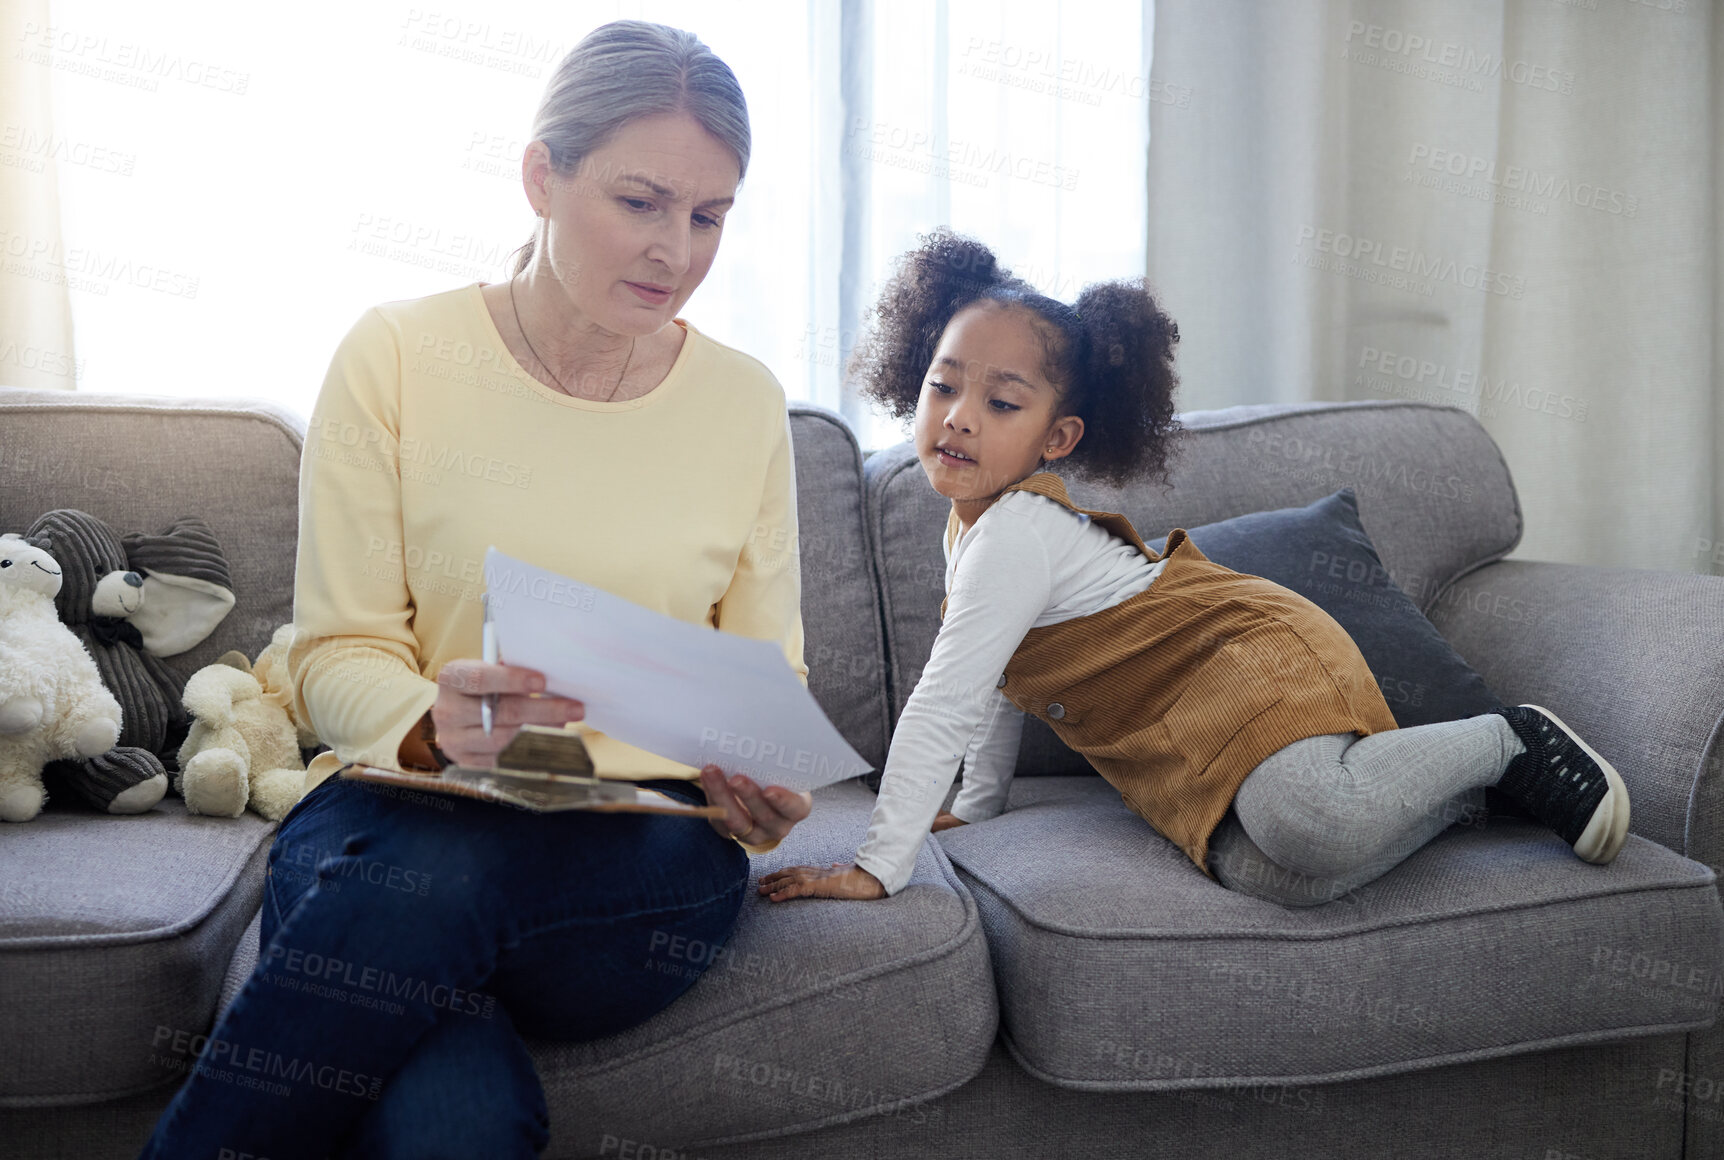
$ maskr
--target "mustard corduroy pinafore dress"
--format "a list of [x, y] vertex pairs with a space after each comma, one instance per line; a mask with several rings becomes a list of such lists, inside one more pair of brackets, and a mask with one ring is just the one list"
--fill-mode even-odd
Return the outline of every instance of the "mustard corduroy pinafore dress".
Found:
[[[1398, 728], [1376, 679], [1349, 634], [1322, 609], [1291, 590], [1259, 577], [1236, 572], [1206, 559], [1182, 528], [1171, 531], [1161, 557], [1149, 549], [1123, 514], [1076, 508], [1057, 474], [1040, 471], [1005, 489], [1033, 491], [1084, 515], [1166, 566], [1149, 588], [1108, 609], [1028, 631], [1006, 666], [999, 685], [1010, 703], [1041, 720], [1120, 792], [1127, 805], [1183, 850], [1206, 875], [1208, 841], [1247, 775], [1269, 754], [1312, 735], [1355, 732], [1364, 735]], [[948, 531], [955, 535], [956, 511], [949, 518]]]

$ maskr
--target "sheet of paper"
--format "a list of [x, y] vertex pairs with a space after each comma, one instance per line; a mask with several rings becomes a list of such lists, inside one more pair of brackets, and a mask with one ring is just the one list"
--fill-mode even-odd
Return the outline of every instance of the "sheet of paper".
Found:
[[857, 776], [873, 768], [844, 740], [788, 664], [779, 645], [685, 622], [503, 553], [492, 546], [484, 556], [488, 599], [501, 662], [542, 671], [549, 692], [583, 701], [590, 727], [654, 754], [698, 768], [710, 762], [760, 782], [806, 790]]

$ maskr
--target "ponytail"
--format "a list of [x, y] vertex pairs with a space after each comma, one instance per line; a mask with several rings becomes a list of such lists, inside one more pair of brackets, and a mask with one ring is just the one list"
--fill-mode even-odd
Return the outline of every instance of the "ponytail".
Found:
[[1160, 308], [1145, 282], [1139, 279], [1092, 284], [1084, 289], [1074, 306], [1084, 336], [1074, 362], [1074, 389], [1067, 411], [1085, 419], [1085, 434], [1067, 460], [1073, 472], [1118, 487], [1143, 476], [1168, 482], [1173, 437], [1180, 428], [1175, 416], [1174, 397], [1179, 382], [1174, 367], [1174, 350], [1179, 338], [1177, 323]]

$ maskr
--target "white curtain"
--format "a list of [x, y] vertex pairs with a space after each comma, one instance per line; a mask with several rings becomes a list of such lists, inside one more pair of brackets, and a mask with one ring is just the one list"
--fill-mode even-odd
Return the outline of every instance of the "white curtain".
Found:
[[1160, 0], [1155, 10], [1155, 80], [1190, 93], [1186, 104], [1151, 104], [1148, 269], [1182, 328], [1183, 409], [1265, 401], [1417, 398], [1461, 406], [1475, 413], [1503, 449], [1520, 493], [1526, 527], [1518, 557], [1672, 570], [1724, 572], [1724, 430], [1714, 338], [1719, 332], [1720, 18], [1713, 5], [1695, 0], [1468, 0], [1426, 5], [1388, 0]]
[[1143, 0], [1066, 3], [966, 0], [582, 0], [463, 0], [451, 5], [358, 5], [308, 0], [291, 15], [206, 0], [140, 5], [123, 0], [57, 0], [26, 72], [54, 84], [61, 130], [125, 164], [62, 167], [66, 257], [86, 390], [265, 396], [308, 414], [337, 340], [369, 305], [505, 277], [504, 261], [531, 229], [518, 169], [533, 111], [556, 61], [593, 26], [629, 16], [692, 29], [736, 70], [750, 106], [755, 151], [715, 267], [684, 312], [700, 328], [766, 362], [793, 397], [842, 411], [869, 448], [897, 441], [903, 432], [861, 409], [842, 387], [841, 364], [892, 257], [938, 223], [979, 235], [1043, 289], [1069, 299], [1085, 281], [1138, 274], [1143, 263], [1144, 160], [1151, 103]]
[[60, 164], [89, 158], [88, 145], [58, 132], [52, 113], [50, 75], [34, 58], [42, 50], [36, 42], [49, 23], [49, 0], [10, 0], [0, 11], [0, 100], [0, 168], [0, 385], [36, 389], [76, 389], [80, 363], [74, 351], [70, 296], [60, 257], [63, 253], [59, 197]]
[[1006, 264], [1050, 295], [1070, 302], [1088, 282], [1138, 276], [1144, 251], [1145, 152], [1151, 104], [1160, 96], [1149, 76], [1148, 19], [1144, 0], [1091, 0], [1069, 3], [981, 0], [844, 0], [832, 5], [814, 4], [838, 24], [834, 56], [827, 56], [837, 81], [816, 84], [824, 121], [814, 146], [837, 193], [817, 220], [821, 247], [813, 254], [810, 329], [811, 398], [841, 409], [871, 447], [903, 439], [905, 430], [868, 415], [854, 397], [841, 391], [840, 369], [895, 257], [915, 245], [916, 235], [943, 223], [988, 243]]

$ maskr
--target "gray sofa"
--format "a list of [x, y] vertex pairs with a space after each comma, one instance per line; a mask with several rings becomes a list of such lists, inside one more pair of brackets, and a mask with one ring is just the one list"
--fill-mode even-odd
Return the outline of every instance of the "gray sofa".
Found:
[[[729, 947], [666, 949], [643, 970], [711, 963], [689, 993], [644, 1025], [597, 1043], [531, 1045], [554, 1115], [550, 1156], [671, 1160], [804, 1157], [1335, 1156], [1572, 1158], [1724, 1156], [1724, 1035], [1713, 1029], [1724, 971], [1724, 922], [1714, 877], [1724, 850], [1724, 578], [1501, 559], [1519, 542], [1522, 518], [1507, 468], [1484, 429], [1461, 411], [1408, 402], [1247, 407], [1195, 415], [1174, 488], [1070, 489], [1077, 504], [1126, 512], [1146, 538], [1247, 512], [1298, 505], [1350, 484], [1379, 552], [1444, 634], [1505, 699], [1551, 705], [1619, 767], [1633, 789], [1634, 832], [1614, 866], [1588, 867], [1532, 824], [1507, 818], [1450, 830], [1365, 891], [1324, 907], [1291, 910], [1231, 894], [1205, 878], [1036, 721], [1029, 721], [1007, 814], [930, 840], [907, 890], [879, 903], [749, 901]], [[0, 831], [0, 1155], [88, 1159], [134, 1156], [177, 1084], [162, 1037], [205, 1032], [256, 962], [262, 880], [273, 827], [261, 820], [190, 817], [173, 796], [146, 816], [111, 818], [59, 801], [33, 822]], [[46, 507], [78, 506], [129, 530], [195, 512], [210, 522], [229, 553], [239, 604], [213, 637], [176, 663], [184, 674], [236, 646], [254, 656], [290, 614], [301, 420], [266, 404], [0, 390], [0, 530], [19, 530]], [[877, 767], [937, 629], [945, 509], [906, 445], [864, 456], [837, 415], [794, 406], [809, 686], [853, 745]], [[820, 790], [814, 815], [754, 870], [848, 858], [865, 830], [873, 795], [861, 779]], [[1431, 477], [1466, 481], [1451, 499], [1422, 484]]]

